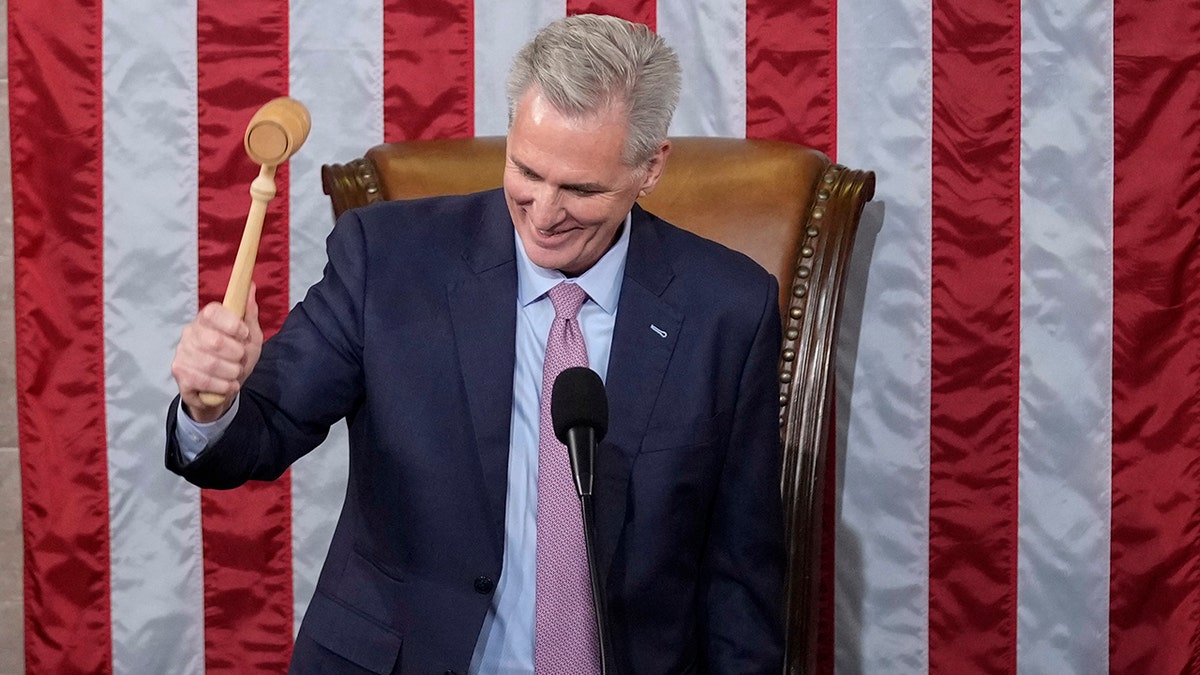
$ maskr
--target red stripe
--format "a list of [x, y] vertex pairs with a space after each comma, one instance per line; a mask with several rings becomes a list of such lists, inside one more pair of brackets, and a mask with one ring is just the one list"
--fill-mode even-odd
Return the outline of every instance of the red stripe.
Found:
[[[746, 7], [746, 137], [784, 140], [814, 147], [836, 158], [836, 0], [810, 3], [796, 3], [783, 0], [748, 0]], [[832, 673], [834, 664], [835, 531], [836, 462], [829, 461], [826, 466], [822, 523], [817, 663], [820, 673]], [[830, 452], [837, 448], [832, 427], [829, 439]]]
[[9, 58], [15, 287], [16, 373], [24, 532], [25, 666], [30, 673], [108, 673], [112, 672], [109, 529], [103, 338], [101, 11], [99, 3], [83, 0], [67, 3], [9, 0]]
[[[254, 111], [270, 99], [288, 93], [288, 0], [258, 0], [254, 2], [198, 1], [199, 244], [200, 304], [222, 298], [250, 203], [249, 186], [260, 169], [245, 154], [241, 138]], [[201, 498], [204, 562], [206, 673], [285, 672], [291, 651], [292, 619], [291, 519], [290, 476], [268, 483], [252, 483], [231, 492], [203, 491]], [[288, 309], [288, 173], [284, 165], [276, 175], [278, 194], [270, 204], [255, 269], [261, 323], [267, 336], [277, 331]]]
[[626, 20], [647, 25], [654, 31], [656, 27], [657, 9], [657, 0], [567, 0], [566, 7], [566, 15], [571, 16], [581, 14], [596, 14], [616, 16]]
[[836, 156], [837, 119], [836, 100], [836, 0], [797, 3], [789, 0], [748, 0], [746, 4], [746, 94], [747, 106], [746, 137], [793, 141], [821, 150], [832, 157]]
[[1114, 5], [1114, 218], [1113, 491], [1110, 608], [1110, 663], [1112, 672], [1200, 672], [1195, 656], [1200, 655], [1200, 461], [1200, 239], [1200, 128], [1196, 123], [1200, 116], [1200, 8], [1196, 4], [1118, 0]]
[[1007, 673], [1016, 670], [1019, 346], [1019, 261], [1020, 6], [1017, 0], [989, 3], [955, 3], [937, 0], [933, 3], [932, 260], [929, 655], [931, 673]]
[[472, 0], [433, 0], [417, 3], [401, 0], [385, 0], [383, 13], [384, 87], [384, 134], [387, 141], [440, 138], [469, 137], [474, 134], [474, 5]]

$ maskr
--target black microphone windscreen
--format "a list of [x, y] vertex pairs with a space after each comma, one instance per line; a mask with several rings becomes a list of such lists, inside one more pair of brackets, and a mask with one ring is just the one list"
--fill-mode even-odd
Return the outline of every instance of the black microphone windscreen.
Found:
[[560, 372], [553, 385], [551, 400], [551, 418], [556, 437], [565, 444], [568, 429], [580, 427], [588, 427], [594, 430], [597, 443], [606, 435], [608, 423], [608, 403], [604, 385], [598, 374], [586, 367], [571, 367]]

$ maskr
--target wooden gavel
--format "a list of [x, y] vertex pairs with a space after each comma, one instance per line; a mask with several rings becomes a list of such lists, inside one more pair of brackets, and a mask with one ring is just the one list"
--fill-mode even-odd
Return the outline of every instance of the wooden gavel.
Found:
[[[256, 163], [261, 165], [260, 171], [249, 187], [252, 201], [223, 302], [225, 308], [240, 317], [244, 315], [267, 207], [276, 194], [275, 174], [277, 166], [291, 157], [305, 142], [311, 127], [311, 120], [308, 110], [298, 101], [289, 97], [279, 97], [263, 105], [251, 118], [244, 135], [244, 145], [247, 155]], [[203, 391], [199, 396], [204, 405], [217, 406], [225, 399], [223, 395]]]

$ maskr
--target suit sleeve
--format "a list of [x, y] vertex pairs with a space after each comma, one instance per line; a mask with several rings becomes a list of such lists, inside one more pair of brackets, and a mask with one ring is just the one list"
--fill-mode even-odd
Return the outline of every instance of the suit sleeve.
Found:
[[322, 278], [289, 314], [281, 330], [264, 344], [261, 358], [243, 388], [238, 413], [224, 434], [189, 463], [183, 459], [175, 439], [176, 411], [174, 404], [167, 415], [166, 467], [202, 488], [232, 488], [251, 480], [273, 480], [282, 474], [292, 463], [321, 443], [333, 423], [351, 413], [362, 395], [362, 315], [365, 298], [367, 257], [362, 223], [352, 211], [341, 217], [327, 241], [328, 261]]
[[781, 460], [777, 373], [781, 334], [780, 320], [777, 308], [777, 286], [772, 277], [769, 290], [763, 300], [759, 324], [741, 376], [729, 444], [713, 509], [704, 570], [704, 611], [707, 634], [705, 662], [710, 673], [780, 673], [783, 667], [783, 581], [785, 558], [782, 504], [780, 493]]

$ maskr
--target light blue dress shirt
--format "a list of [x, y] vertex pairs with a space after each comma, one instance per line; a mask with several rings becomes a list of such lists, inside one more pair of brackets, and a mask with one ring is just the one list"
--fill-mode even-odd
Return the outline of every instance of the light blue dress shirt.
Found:
[[[505, 522], [503, 570], [473, 656], [470, 674], [513, 675], [533, 673], [535, 610], [536, 520], [540, 402], [545, 345], [555, 313], [547, 292], [565, 279], [563, 273], [534, 266], [517, 238], [518, 306], [516, 329], [516, 350]], [[628, 216], [616, 244], [591, 268], [573, 280], [589, 294], [577, 317], [588, 351], [589, 366], [605, 380], [628, 248], [630, 223]]]
[[[506, 503], [503, 569], [475, 648], [468, 673], [490, 675], [525, 675], [533, 672], [535, 605], [537, 466], [542, 369], [547, 338], [555, 313], [546, 293], [566, 278], [561, 272], [538, 267], [530, 260], [514, 229], [518, 281], [517, 298], [516, 346]], [[629, 241], [630, 219], [628, 215], [616, 243], [597, 263], [580, 276], [568, 281], [579, 284], [589, 295], [577, 318], [585, 340], [590, 366], [605, 381]], [[191, 462], [208, 444], [220, 438], [238, 410], [236, 397], [232, 409], [218, 420], [204, 424], [193, 422], [180, 408], [176, 435], [182, 455]]]

